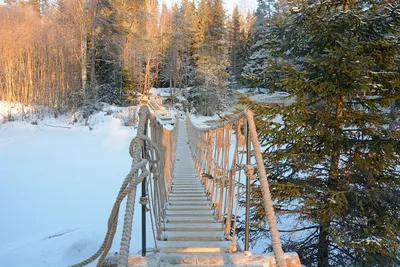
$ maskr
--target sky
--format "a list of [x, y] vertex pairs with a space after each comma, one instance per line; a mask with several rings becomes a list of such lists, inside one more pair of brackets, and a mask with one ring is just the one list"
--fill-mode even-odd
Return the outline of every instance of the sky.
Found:
[[[225, 8], [229, 14], [231, 14], [236, 4], [239, 6], [239, 10], [242, 14], [246, 14], [249, 9], [252, 11], [256, 10], [257, 5], [257, 1], [255, 0], [224, 0], [224, 4]], [[179, 0], [160, 0], [159, 3], [165, 2], [169, 7], [174, 3], [179, 2], [181, 1]], [[4, 0], [0, 0], [0, 4], [4, 4]], [[197, 2], [200, 0], [194, 0]]]
[[[246, 14], [249, 9], [252, 11], [256, 9], [257, 5], [257, 1], [255, 0], [224, 0], [224, 4], [225, 8], [230, 15], [237, 3], [239, 10], [242, 14]], [[160, 3], [164, 2], [169, 6], [170, 6], [174, 3], [180, 2], [180, 0], [159, 0]], [[198, 2], [201, 0], [196, 0], [194, 1]]]

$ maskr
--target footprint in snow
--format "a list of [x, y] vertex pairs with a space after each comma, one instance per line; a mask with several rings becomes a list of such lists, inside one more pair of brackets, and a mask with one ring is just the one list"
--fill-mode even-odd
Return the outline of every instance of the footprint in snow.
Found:
[[94, 240], [88, 239], [81, 239], [76, 242], [70, 245], [64, 252], [62, 258], [63, 263], [67, 264], [68, 265], [72, 265], [80, 262], [86, 259], [96, 252], [99, 247], [99, 243]]

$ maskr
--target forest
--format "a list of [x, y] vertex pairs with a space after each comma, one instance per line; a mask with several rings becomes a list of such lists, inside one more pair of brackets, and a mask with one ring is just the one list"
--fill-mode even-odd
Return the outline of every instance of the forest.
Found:
[[[7, 101], [16, 101], [26, 104], [45, 105], [59, 112], [81, 109], [90, 112], [98, 101], [120, 105], [128, 105], [134, 103], [138, 93], [145, 94], [152, 87], [186, 88], [196, 86], [205, 93], [201, 101], [208, 101], [209, 111], [201, 111], [210, 114], [216, 109], [222, 109], [226, 103], [228, 84], [237, 87], [241, 84], [245, 59], [250, 52], [251, 40], [251, 28], [255, 18], [249, 11], [245, 16], [239, 13], [238, 6], [229, 17], [220, 1], [201, 1], [198, 6], [192, 0], [185, 0], [169, 9], [153, 0], [110, 1], [106, 0], [58, 1], [51, 3], [46, 0], [8, 1], [0, 8], [0, 59], [0, 99]], [[219, 97], [211, 96], [211, 92]]]
[[[257, 10], [241, 10], [237, 5], [231, 15], [225, 10], [223, 0], [184, 0], [169, 7], [154, 0], [26, 0], [6, 0], [0, 7], [0, 100], [28, 105], [42, 105], [53, 109], [55, 115], [72, 111], [81, 111], [87, 118], [101, 102], [123, 106], [136, 105], [138, 96], [148, 93], [153, 86], [170, 88], [172, 102], [175, 90], [183, 89], [190, 109], [201, 115], [209, 116], [237, 104], [250, 107], [254, 112], [265, 164], [278, 217], [284, 250], [297, 252], [305, 266], [400, 266], [400, 2], [394, 0], [258, 0]], [[252, 185], [251, 226], [252, 246], [263, 246], [270, 252], [269, 233], [261, 203], [261, 191], [255, 180]], [[292, 104], [281, 105], [256, 102], [236, 91], [243, 88], [265, 89], [286, 92], [295, 100]], [[284, 221], [295, 221], [296, 225], [286, 226]], [[243, 237], [243, 219], [238, 230]]]

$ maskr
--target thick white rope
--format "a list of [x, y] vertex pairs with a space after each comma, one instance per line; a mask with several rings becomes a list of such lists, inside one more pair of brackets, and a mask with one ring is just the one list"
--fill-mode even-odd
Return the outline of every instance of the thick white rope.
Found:
[[[268, 180], [267, 180], [264, 163], [262, 158], [261, 149], [256, 129], [252, 111], [247, 109], [242, 112], [235, 115], [230, 119], [220, 124], [205, 128], [200, 128], [194, 125], [190, 120], [189, 114], [187, 114], [187, 128], [191, 131], [190, 135], [195, 136], [202, 136], [198, 133], [205, 133], [213, 131], [217, 140], [218, 136], [218, 130], [226, 126], [224, 125], [231, 125], [243, 118], [247, 119], [248, 126], [249, 128], [251, 141], [252, 143], [259, 173], [261, 192], [262, 190], [264, 208], [267, 212], [267, 220], [270, 227], [270, 231], [273, 249], [276, 262], [278, 267], [285, 267], [286, 263], [284, 259], [284, 254], [281, 243], [274, 210], [270, 193]], [[254, 177], [254, 169], [250, 166], [244, 166], [246, 176]], [[197, 144], [192, 138], [190, 144], [192, 151], [194, 150]], [[213, 186], [211, 197], [214, 201], [213, 197], [215, 189], [215, 182]], [[217, 166], [214, 164], [214, 182], [215, 180]], [[220, 155], [214, 152], [214, 155], [218, 156]], [[237, 142], [239, 142], [238, 138]]]
[[[116, 227], [118, 222], [118, 217], [120, 206], [123, 200], [130, 192], [135, 191], [137, 186], [144, 178], [150, 174], [145, 168], [148, 162], [148, 161], [144, 159], [134, 166], [128, 174], [125, 179], [121, 187], [116, 200], [112, 209], [108, 222], [108, 229], [103, 242], [101, 246], [97, 252], [92, 256], [86, 260], [71, 267], [81, 267], [87, 265], [95, 260], [100, 256], [100, 259], [96, 266], [101, 266], [111, 247], [114, 236], [116, 231]], [[137, 172], [139, 169], [142, 170], [142, 174], [139, 176], [137, 176]]]
[[[134, 190], [130, 191], [128, 195], [125, 212], [123, 230], [121, 240], [120, 253], [118, 263], [118, 267], [126, 267], [128, 263], [130, 244], [132, 233], [132, 227], [134, 211], [134, 201], [136, 197], [136, 185], [143, 181], [144, 177], [135, 185]], [[143, 142], [139, 142], [139, 140], [143, 140], [147, 142], [147, 149], [155, 149], [157, 156], [157, 160], [149, 160], [153, 163], [160, 159], [160, 153], [156, 145], [151, 140], [148, 136], [144, 135], [145, 131], [145, 127], [147, 127], [148, 121], [151, 114], [147, 106], [142, 106], [139, 112], [139, 122], [137, 132], [137, 137], [131, 142], [130, 149], [130, 153], [133, 159], [133, 165], [137, 164], [140, 160], [142, 153], [143, 146]], [[135, 145], [135, 149], [133, 148]]]
[[257, 164], [260, 181], [260, 186], [263, 198], [264, 207], [267, 213], [267, 218], [268, 224], [270, 228], [270, 233], [272, 241], [273, 250], [276, 261], [277, 266], [282, 267], [286, 267], [286, 263], [284, 257], [284, 253], [282, 247], [278, 229], [275, 213], [271, 196], [265, 168], [261, 150], [261, 146], [259, 142], [255, 124], [253, 116], [253, 112], [249, 110], [245, 110], [245, 113], [247, 120], [250, 134], [253, 145], [254, 152]]
[[[158, 163], [164, 160], [162, 154], [157, 146], [148, 136], [144, 135], [144, 131], [151, 116], [150, 109], [146, 106], [142, 106], [139, 112], [139, 124], [136, 137], [131, 142], [129, 148], [129, 153], [133, 159], [131, 169], [122, 184], [108, 220], [108, 228], [105, 237], [99, 250], [91, 257], [79, 263], [72, 266], [73, 267], [81, 267], [89, 264], [100, 257], [97, 266], [101, 266], [103, 263], [112, 245], [118, 222], [118, 218], [121, 202], [127, 197], [126, 211], [124, 219], [124, 224], [121, 242], [120, 257], [118, 263], [118, 267], [126, 267], [128, 264], [129, 249], [132, 230], [132, 221], [134, 213], [134, 202], [136, 194], [137, 185], [141, 183], [145, 177], [149, 176], [151, 172], [156, 172], [155, 176], [160, 177]], [[147, 150], [145, 154], [148, 159], [142, 158], [142, 150], [144, 141], [146, 142]], [[150, 171], [146, 168], [149, 163], [150, 167]], [[141, 172], [139, 176], [139, 169]], [[175, 127], [173, 131], [176, 131]]]

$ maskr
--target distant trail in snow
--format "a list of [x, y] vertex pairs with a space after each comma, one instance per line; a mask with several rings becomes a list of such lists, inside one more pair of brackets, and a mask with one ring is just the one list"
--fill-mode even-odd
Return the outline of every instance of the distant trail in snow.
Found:
[[50, 236], [48, 236], [42, 239], [42, 240], [46, 240], [58, 237], [71, 233], [80, 229], [81, 228], [77, 228], [73, 229], [69, 229], [58, 232]]
[[58, 128], [70, 129], [73, 127], [63, 126], [56, 125], [42, 124], [45, 126], [49, 127]]
[[0, 138], [0, 147], [7, 145], [20, 140], [24, 139], [30, 135], [28, 134], [30, 133], [26, 132], [22, 134], [20, 134], [6, 138]]

